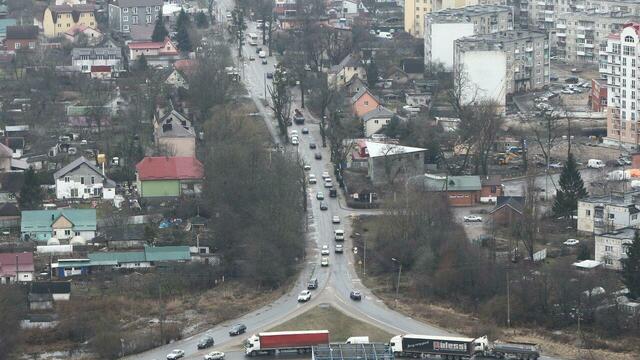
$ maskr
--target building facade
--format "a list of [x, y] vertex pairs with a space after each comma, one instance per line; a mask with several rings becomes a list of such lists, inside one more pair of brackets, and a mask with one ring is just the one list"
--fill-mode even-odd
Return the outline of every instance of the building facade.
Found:
[[165, 112], [159, 112], [154, 115], [154, 140], [159, 152], [163, 152], [169, 156], [194, 157], [196, 154], [196, 138], [195, 131], [189, 119], [176, 110], [173, 109]]
[[425, 16], [424, 31], [424, 40], [425, 66], [429, 66], [434, 63], [442, 63], [446, 69], [451, 69], [453, 65], [453, 51], [454, 41], [462, 37], [483, 34], [488, 34], [502, 31], [513, 30], [514, 15], [512, 7], [495, 5], [477, 5], [454, 9], [449, 9], [432, 12]]
[[622, 268], [621, 260], [627, 258], [627, 248], [633, 241], [637, 229], [631, 228], [624, 228], [601, 234], [595, 236], [595, 253], [594, 260], [601, 262], [605, 268], [616, 270], [621, 270]]
[[6, 37], [4, 41], [5, 48], [9, 51], [15, 52], [16, 51], [31, 51], [35, 50], [38, 43], [39, 30], [37, 26], [29, 25], [22, 25], [20, 26], [8, 26], [6, 30]]
[[493, 100], [501, 106], [506, 105], [506, 95], [539, 89], [549, 84], [550, 66], [548, 35], [542, 32], [515, 30], [483, 35], [476, 35], [455, 40], [454, 51], [454, 79], [465, 79], [466, 83], [462, 90], [464, 103], [471, 103], [482, 99]]
[[22, 212], [21, 225], [21, 236], [23, 240], [28, 241], [47, 242], [50, 238], [55, 238], [59, 240], [69, 240], [75, 236], [80, 236], [87, 241], [92, 240], [95, 236], [97, 224], [95, 209], [58, 209], [56, 210], [26, 210]]
[[592, 111], [601, 112], [605, 111], [607, 107], [607, 90], [606, 79], [592, 79], [591, 83], [592, 83], [590, 94], [590, 103]]
[[43, 22], [44, 35], [49, 38], [64, 36], [65, 32], [80, 25], [93, 28], [97, 28], [97, 23], [95, 17], [95, 6], [90, 4], [83, 4], [71, 5], [66, 4], [62, 5], [54, 5], [50, 6], [44, 11]]
[[85, 73], [89, 73], [92, 66], [109, 66], [112, 71], [123, 71], [122, 52], [120, 48], [104, 47], [98, 47], [96, 48], [73, 48], [71, 53], [72, 61], [72, 65], [76, 71], [79, 71]]
[[633, 191], [622, 193], [613, 193], [610, 195], [589, 197], [578, 201], [577, 214], [577, 231], [588, 234], [600, 234], [628, 227], [635, 227], [640, 225], [639, 211], [636, 204], [640, 204], [640, 191]]
[[132, 26], [136, 25], [153, 26], [164, 3], [162, 0], [118, 0], [108, 5], [109, 26], [112, 30], [123, 33], [130, 33]]
[[404, 26], [406, 32], [418, 38], [422, 38], [424, 33], [424, 20], [426, 15], [433, 11], [437, 11], [454, 8], [461, 8], [466, 6], [482, 4], [499, 4], [503, 2], [503, 0], [404, 0]]
[[426, 149], [413, 147], [404, 146], [388, 143], [384, 143], [369, 141], [365, 141], [368, 157], [368, 177], [374, 185], [379, 184], [386, 184], [401, 183], [406, 181], [410, 178], [424, 173], [424, 162]]
[[138, 192], [141, 197], [148, 198], [158, 198], [177, 197], [183, 195], [191, 195], [198, 194], [201, 190], [202, 181], [204, 177], [204, 169], [202, 163], [194, 157], [146, 157], [136, 165], [136, 175]]
[[107, 178], [95, 165], [91, 163], [85, 158], [81, 156], [53, 174], [56, 184], [56, 198], [60, 200], [65, 199], [83, 199], [96, 198], [113, 199], [115, 196], [115, 182]]

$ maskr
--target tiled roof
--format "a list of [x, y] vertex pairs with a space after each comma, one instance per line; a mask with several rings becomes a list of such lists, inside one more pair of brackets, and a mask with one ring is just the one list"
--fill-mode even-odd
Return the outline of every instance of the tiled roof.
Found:
[[[34, 264], [33, 253], [22, 252], [24, 253], [0, 253], [0, 276], [15, 276], [16, 270], [28, 272], [29, 271], [34, 272]], [[17, 261], [17, 267], [16, 264], [16, 259]]]
[[376, 101], [380, 104], [381, 103], [380, 99], [373, 94], [368, 88], [364, 87], [363, 86], [351, 99], [351, 104], [355, 103], [361, 97], [366, 93], [370, 93], [368, 94]]
[[377, 108], [370, 111], [362, 115], [362, 119], [365, 123], [366, 122], [372, 119], [389, 118], [391, 118], [396, 114], [384, 106], [378, 106]]
[[6, 39], [13, 40], [34, 40], [38, 38], [39, 30], [37, 26], [27, 25], [23, 25], [19, 26], [7, 26], [6, 31]]
[[146, 157], [135, 166], [140, 180], [175, 180], [202, 179], [204, 176], [203, 164], [194, 157]]

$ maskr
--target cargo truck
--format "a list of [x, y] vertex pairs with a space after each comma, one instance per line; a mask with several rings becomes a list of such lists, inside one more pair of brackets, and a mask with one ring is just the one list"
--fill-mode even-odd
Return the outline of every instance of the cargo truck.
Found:
[[292, 331], [270, 332], [264, 332], [253, 335], [245, 342], [245, 353], [247, 356], [266, 355], [273, 355], [277, 352], [294, 351], [301, 353], [310, 352], [313, 346], [324, 344], [329, 344], [329, 330], [311, 330], [309, 331]]
[[389, 342], [395, 357], [423, 357], [431, 355], [439, 355], [444, 358], [456, 360], [472, 358], [474, 355], [479, 356], [485, 356], [490, 358], [501, 359], [537, 360], [540, 355], [537, 344], [525, 343], [491, 343], [486, 336], [477, 338], [433, 336], [423, 335], [401, 335], [393, 337]]

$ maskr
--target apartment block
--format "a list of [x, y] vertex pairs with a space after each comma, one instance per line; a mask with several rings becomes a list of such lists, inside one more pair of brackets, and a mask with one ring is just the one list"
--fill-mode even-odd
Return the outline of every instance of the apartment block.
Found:
[[453, 46], [455, 40], [467, 36], [489, 34], [513, 29], [514, 16], [512, 7], [499, 5], [474, 5], [456, 9], [447, 9], [429, 13], [425, 16], [424, 34], [425, 66], [437, 63], [444, 65], [445, 69], [451, 69], [453, 65]]
[[506, 103], [506, 97], [511, 94], [539, 89], [549, 84], [549, 48], [548, 35], [543, 32], [519, 30], [511, 30], [490, 34], [476, 35], [455, 40], [454, 51], [454, 79], [464, 79], [463, 90], [463, 102], [468, 103], [481, 100], [493, 100], [503, 107]]
[[129, 33], [132, 26], [154, 26], [158, 14], [163, 5], [163, 0], [118, 0], [108, 5], [109, 22], [109, 26], [112, 30], [123, 33]]
[[[511, 0], [515, 2], [519, 2], [518, 7], [521, 10], [526, 7], [526, 13], [528, 16], [531, 28], [552, 31], [556, 31], [556, 22], [561, 14], [569, 13], [590, 12], [595, 11], [600, 14], [613, 13], [622, 13], [630, 15], [640, 15], [640, 3], [636, 0]], [[521, 11], [520, 16], [524, 13]]]
[[604, 139], [606, 143], [623, 145], [632, 148], [637, 148], [640, 139], [639, 135], [638, 122], [640, 115], [638, 111], [639, 105], [638, 87], [640, 87], [640, 73], [638, 69], [640, 50], [640, 23], [627, 23], [621, 32], [609, 35], [606, 47], [600, 51], [600, 73], [607, 81], [607, 137]]
[[626, 192], [614, 192], [609, 195], [597, 196], [592, 196], [578, 201], [577, 212], [577, 229], [579, 233], [594, 234], [601, 234], [628, 227], [638, 227], [640, 222], [638, 206], [640, 206], [640, 191], [628, 191]]
[[590, 10], [563, 13], [558, 15], [556, 21], [556, 56], [559, 58], [571, 63], [594, 63], [599, 62], [600, 44], [606, 44], [609, 35], [614, 32], [619, 32], [623, 28], [624, 24], [639, 19], [621, 11], [605, 12], [601, 10], [590, 9]]

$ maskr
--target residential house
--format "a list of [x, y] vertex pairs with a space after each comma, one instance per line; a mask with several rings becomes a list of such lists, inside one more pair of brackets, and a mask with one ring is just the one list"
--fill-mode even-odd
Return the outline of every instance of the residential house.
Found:
[[477, 205], [480, 201], [481, 190], [482, 188], [479, 176], [442, 176], [430, 174], [425, 175], [413, 178], [411, 182], [419, 189], [432, 192], [441, 192], [445, 194], [450, 205], [455, 207], [464, 206], [470, 206]]
[[132, 62], [136, 61], [141, 55], [144, 55], [149, 65], [154, 66], [154, 65], [167, 66], [172, 62], [179, 59], [179, 53], [177, 48], [169, 38], [167, 38], [161, 42], [154, 42], [150, 41], [142, 42], [131, 42], [128, 44], [129, 54], [129, 61]]
[[117, 0], [108, 4], [109, 28], [117, 32], [126, 33], [130, 32], [132, 26], [153, 26], [164, 3], [163, 0]]
[[327, 81], [332, 86], [342, 87], [352, 79], [356, 74], [361, 80], [366, 80], [367, 78], [366, 70], [359, 59], [353, 54], [349, 54], [337, 65], [333, 66], [329, 69]]
[[29, 309], [32, 311], [53, 309], [55, 302], [70, 300], [71, 288], [71, 283], [67, 281], [35, 281], [30, 284], [29, 295], [28, 293]]
[[108, 66], [112, 71], [117, 72], [124, 70], [123, 60], [123, 56], [120, 48], [104, 47], [97, 47], [93, 48], [73, 48], [71, 52], [72, 65], [75, 70], [85, 73], [90, 73], [93, 66]]
[[[51, 269], [52, 275], [60, 279], [75, 276], [82, 275], [86, 275], [90, 274], [92, 269], [92, 265], [90, 260], [86, 258], [77, 259], [73, 258], [69, 259], [58, 259], [58, 261], [51, 264]], [[99, 266], [112, 266], [116, 263], [100, 263]], [[94, 267], [99, 265], [93, 264]]]
[[4, 203], [0, 203], [0, 228], [8, 228], [15, 227], [19, 226], [20, 222], [20, 212], [15, 203], [6, 202]]
[[189, 246], [168, 246], [156, 247], [144, 246], [144, 250], [138, 251], [114, 252], [95, 252], [89, 254], [89, 258], [92, 263], [114, 263], [113, 268], [120, 269], [143, 268], [152, 267], [161, 262], [183, 262], [191, 260], [190, 250]]
[[4, 4], [0, 5], [0, 19], [5, 19], [7, 17], [8, 13], [8, 6]]
[[629, 227], [627, 227], [595, 235], [595, 255], [594, 260], [601, 262], [605, 268], [616, 270], [622, 270], [621, 260], [627, 258], [627, 250], [635, 238], [638, 229]]
[[358, 93], [361, 89], [367, 88], [367, 83], [361, 79], [358, 75], [354, 75], [346, 84], [345, 82], [345, 88], [348, 96], [351, 97]]
[[0, 41], [4, 41], [6, 37], [7, 29], [7, 27], [11, 26], [15, 26], [17, 24], [17, 20], [15, 19], [0, 19]]
[[129, 34], [128, 35], [132, 41], [151, 41], [153, 32], [155, 25], [131, 25]]
[[156, 147], [165, 155], [185, 157], [195, 157], [196, 153], [195, 149], [196, 137], [195, 131], [189, 119], [175, 109], [168, 111], [158, 111], [154, 116], [153, 127], [154, 125], [154, 139]]
[[84, 128], [90, 131], [97, 131], [98, 127], [105, 127], [110, 126], [111, 123], [110, 118], [117, 113], [117, 108], [113, 107], [108, 104], [103, 106], [94, 106], [72, 105], [67, 106], [66, 111], [67, 122], [70, 127], [75, 128]]
[[425, 78], [424, 77], [425, 66], [423, 58], [406, 58], [401, 60], [401, 64], [400, 68], [406, 73], [411, 80], [416, 80]]
[[0, 144], [0, 172], [6, 172], [11, 171], [11, 166], [13, 155], [13, 150], [7, 146], [1, 143]]
[[146, 157], [136, 165], [137, 187], [139, 195], [144, 198], [153, 198], [174, 197], [185, 195], [197, 194], [201, 192], [201, 184], [204, 177], [204, 171], [202, 163], [194, 157]]
[[577, 231], [589, 234], [600, 234], [628, 227], [638, 227], [640, 223], [639, 215], [640, 191], [635, 190], [621, 193], [611, 193], [610, 195], [598, 196], [592, 196], [578, 201], [577, 214]]
[[431, 102], [431, 94], [424, 92], [405, 92], [405, 102], [407, 106], [416, 107], [429, 107]]
[[524, 210], [525, 198], [520, 196], [498, 196], [495, 207], [489, 213], [494, 224], [501, 226], [512, 226], [518, 224], [522, 217]]
[[46, 210], [28, 210], [22, 211], [21, 226], [21, 239], [27, 241], [46, 242], [52, 238], [60, 240], [71, 240], [74, 236], [79, 236], [86, 241], [90, 241], [95, 237], [97, 225], [96, 214], [96, 209], [80, 209], [62, 208], [64, 209]]
[[503, 195], [503, 188], [501, 180], [502, 180], [501, 176], [497, 175], [492, 175], [488, 176], [481, 176], [481, 188], [480, 203], [497, 203], [497, 198]]
[[410, 81], [408, 74], [396, 65], [390, 67], [387, 71], [386, 76], [386, 80], [391, 82], [394, 86], [405, 85]]
[[88, 161], [83, 155], [73, 161], [54, 173], [54, 178], [56, 185], [56, 198], [60, 200], [67, 199], [85, 199], [94, 198], [113, 199], [115, 196], [115, 182], [105, 176], [101, 170], [97, 168], [94, 164]]
[[37, 26], [29, 25], [22, 25], [20, 26], [8, 26], [6, 29], [6, 37], [4, 41], [4, 45], [7, 50], [12, 52], [19, 51], [31, 51], [37, 49], [39, 30]]
[[79, 25], [64, 32], [64, 36], [69, 42], [76, 43], [82, 39], [86, 40], [86, 44], [90, 46], [96, 46], [102, 41], [104, 36], [102, 32], [95, 28], [83, 25]]
[[34, 263], [33, 253], [21, 252], [23, 253], [0, 253], [0, 284], [8, 284], [17, 282], [29, 282], [33, 281], [35, 268]]
[[186, 78], [182, 73], [182, 72], [174, 68], [171, 71], [167, 77], [164, 83], [175, 88], [182, 88], [188, 91], [189, 87], [189, 86], [188, 82]]
[[93, 28], [97, 28], [97, 22], [95, 18], [95, 6], [91, 4], [76, 4], [74, 5], [65, 4], [61, 5], [51, 5], [44, 11], [43, 22], [44, 35], [48, 38], [52, 38], [60, 36], [64, 36], [64, 33], [72, 28], [82, 25]]
[[354, 115], [360, 118], [365, 114], [377, 108], [381, 105], [381, 101], [366, 88], [363, 88], [356, 94], [351, 98], [351, 103], [352, 111]]
[[17, 197], [24, 182], [24, 172], [0, 172], [0, 203], [17, 203]]
[[398, 116], [394, 112], [383, 106], [379, 105], [378, 107], [368, 112], [361, 117], [363, 125], [365, 137], [370, 138], [374, 134], [379, 132], [390, 123], [393, 118]]
[[436, 126], [440, 126], [446, 132], [452, 132], [457, 130], [460, 122], [460, 118], [442, 117], [436, 116], [435, 118], [434, 116], [435, 124]]
[[392, 184], [398, 181], [405, 181], [414, 176], [424, 173], [424, 164], [426, 149], [411, 147], [388, 143], [366, 141], [366, 145], [368, 156], [368, 175], [371, 181], [374, 185], [383, 184]]

